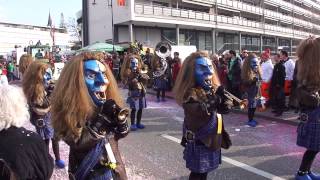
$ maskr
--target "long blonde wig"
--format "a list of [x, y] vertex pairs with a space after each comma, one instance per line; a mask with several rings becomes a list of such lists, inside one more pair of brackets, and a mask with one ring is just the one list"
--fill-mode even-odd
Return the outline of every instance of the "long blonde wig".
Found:
[[298, 63], [299, 68], [298, 69], [297, 76], [298, 82], [309, 87], [314, 87], [312, 88], [320, 89], [320, 40], [319, 36], [318, 38], [312, 36], [300, 42], [300, 44], [297, 49], [297, 55], [299, 60]]
[[90, 119], [97, 109], [88, 92], [86, 84], [85, 85], [84, 69], [83, 65], [85, 60], [89, 60], [93, 59], [97, 60], [101, 62], [105, 65], [106, 69], [105, 75], [109, 81], [106, 91], [106, 95], [107, 99], [113, 99], [118, 105], [123, 106], [123, 102], [120, 97], [119, 92], [116, 81], [111, 71], [107, 65], [103, 63], [103, 53], [86, 52], [76, 56], [70, 61], [66, 64], [62, 71], [58, 81], [56, 84], [53, 94], [51, 111], [52, 115], [52, 124], [56, 134], [58, 138], [77, 139], [80, 137], [81, 127], [84, 127], [87, 119]]
[[42, 104], [45, 94], [45, 90], [43, 82], [44, 75], [49, 65], [42, 62], [37, 61], [33, 61], [29, 66], [24, 74], [24, 77], [22, 83], [23, 90], [29, 103], [33, 103]]
[[[256, 72], [253, 71], [251, 67], [251, 63], [252, 59], [257, 58], [256, 54], [252, 53], [250, 53], [245, 59], [243, 63], [243, 64], [241, 72], [241, 79], [245, 82], [252, 82], [256, 76]], [[260, 78], [261, 76], [261, 68], [258, 62], [258, 74]]]
[[[208, 54], [206, 52], [200, 51], [198, 52], [193, 53], [186, 58], [183, 63], [174, 86], [173, 91], [175, 95], [176, 102], [181, 106], [185, 100], [187, 93], [190, 89], [195, 87], [195, 60], [200, 57], [204, 57], [209, 58]], [[212, 83], [214, 87], [219, 86], [220, 82], [218, 76], [215, 65], [213, 64], [214, 69], [214, 73], [212, 77]]]
[[32, 56], [28, 54], [25, 54], [21, 56], [19, 62], [19, 72], [22, 73], [22, 76], [26, 70], [31, 63], [33, 62], [33, 58]]

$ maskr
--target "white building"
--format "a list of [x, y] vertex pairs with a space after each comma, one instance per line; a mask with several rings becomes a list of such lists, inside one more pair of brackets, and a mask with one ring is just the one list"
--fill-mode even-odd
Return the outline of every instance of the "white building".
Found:
[[244, 48], [256, 52], [260, 52], [266, 48], [270, 48], [274, 53], [279, 47], [285, 47], [294, 54], [295, 48], [301, 39], [303, 39], [313, 34], [320, 35], [320, 2], [315, 0], [126, 0], [125, 6], [117, 6], [117, 0], [113, 0], [113, 8], [110, 7], [107, 0], [87, 0], [87, 6], [89, 43], [112, 39], [112, 26], [111, 21], [113, 12], [115, 43], [130, 42], [137, 40], [147, 46], [154, 47], [159, 42], [165, 40], [181, 45], [196, 45], [198, 49], [218, 52], [222, 52], [226, 49], [234, 49], [238, 51]]
[[[17, 47], [21, 46], [22, 48], [26, 47], [30, 45], [35, 45], [39, 40], [44, 45], [48, 44], [48, 45], [52, 46], [53, 41], [50, 35], [50, 28], [41, 26], [36, 26], [19, 24], [7, 23], [0, 22], [0, 55], [4, 55], [12, 51]], [[70, 46], [70, 37], [65, 29], [55, 28], [55, 34], [54, 32], [55, 41], [55, 45], [64, 46]]]

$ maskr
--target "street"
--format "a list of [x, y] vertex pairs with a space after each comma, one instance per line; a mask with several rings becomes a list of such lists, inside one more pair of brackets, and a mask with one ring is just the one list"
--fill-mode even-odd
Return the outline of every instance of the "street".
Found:
[[[292, 179], [294, 174], [299, 167], [304, 150], [296, 145], [296, 126], [277, 122], [265, 119], [257, 118], [259, 124], [255, 129], [245, 125], [247, 115], [231, 113], [224, 116], [224, 120], [225, 126], [231, 137], [233, 145], [229, 150], [222, 150], [222, 165], [216, 170], [208, 174], [208, 179], [213, 180], [237, 180]], [[183, 148], [179, 143], [182, 134], [181, 131], [183, 119], [183, 110], [171, 99], [167, 99], [167, 102], [156, 103], [154, 96], [148, 94], [147, 98], [148, 108], [143, 111], [143, 116], [142, 121], [146, 127], [145, 129], [132, 132], [125, 138], [120, 141], [120, 149], [126, 165], [128, 176], [130, 180], [146, 179], [150, 180], [157, 179], [161, 180], [188, 179], [189, 171], [185, 167], [185, 163], [183, 159]], [[52, 179], [67, 179], [67, 169], [59, 170], [55, 169]], [[68, 146], [60, 141], [60, 151], [62, 158], [67, 161], [68, 153]], [[315, 161], [313, 166], [315, 171], [319, 173], [320, 169], [319, 156]], [[126, 94], [125, 90], [122, 90], [122, 94]]]

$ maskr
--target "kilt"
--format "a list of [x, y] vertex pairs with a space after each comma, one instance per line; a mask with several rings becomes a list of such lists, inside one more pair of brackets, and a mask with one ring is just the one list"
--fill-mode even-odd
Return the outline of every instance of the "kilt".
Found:
[[258, 91], [258, 87], [255, 85], [250, 85], [250, 87], [249, 85], [247, 89], [248, 103], [248, 108], [256, 108], [257, 104], [256, 96], [257, 96]]
[[166, 79], [164, 79], [160, 77], [161, 78], [155, 78], [154, 81], [154, 87], [153, 85], [154, 90], [166, 90], [168, 89], [167, 84], [168, 84], [168, 80]]
[[303, 114], [300, 115], [300, 122], [297, 129], [297, 145], [300, 146], [307, 148], [308, 150], [319, 151], [320, 151], [320, 107], [314, 108], [316, 109], [306, 111], [302, 111]]
[[126, 99], [128, 100], [126, 101], [129, 105], [131, 109], [142, 109], [147, 107], [146, 100], [147, 99], [143, 96], [139, 97], [134, 97], [130, 96]]
[[44, 118], [44, 122], [45, 126], [41, 128], [37, 126], [35, 126], [36, 130], [37, 133], [41, 136], [43, 140], [52, 139], [54, 135], [54, 131], [51, 125], [51, 114], [50, 112], [46, 114]]
[[193, 142], [194, 143], [187, 143], [185, 148], [184, 150], [184, 154], [183, 158], [185, 159], [186, 163], [186, 167], [192, 172], [200, 173], [204, 173], [209, 172], [216, 169], [221, 163], [221, 149], [214, 151], [209, 150], [205, 145], [201, 143], [197, 143]]

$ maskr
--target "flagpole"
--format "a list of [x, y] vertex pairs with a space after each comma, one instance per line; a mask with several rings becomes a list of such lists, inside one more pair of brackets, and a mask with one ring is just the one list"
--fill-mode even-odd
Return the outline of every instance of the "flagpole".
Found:
[[111, 0], [111, 9], [112, 23], [112, 39], [113, 53], [115, 52], [114, 43], [114, 22], [113, 7], [113, 0]]

